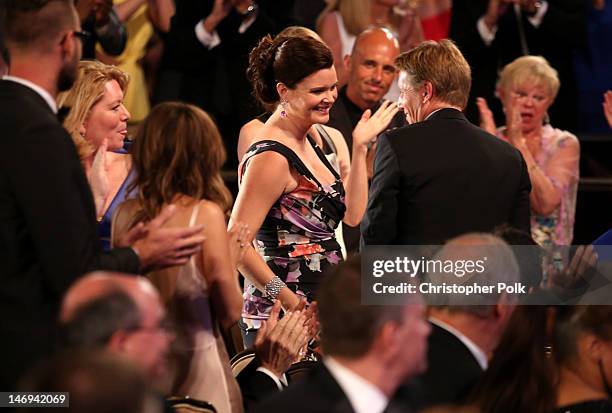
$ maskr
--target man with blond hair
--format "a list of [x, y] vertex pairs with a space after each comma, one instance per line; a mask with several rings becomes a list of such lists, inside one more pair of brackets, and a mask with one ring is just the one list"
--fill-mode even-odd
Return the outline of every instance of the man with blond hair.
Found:
[[519, 151], [468, 122], [463, 113], [468, 98], [471, 82], [470, 68], [458, 48], [449, 39], [438, 42], [427, 41], [397, 57], [395, 63], [400, 71], [399, 78], [400, 96], [398, 104], [403, 110], [409, 125], [383, 134], [379, 138], [367, 211], [361, 226], [363, 245], [398, 245], [441, 244], [452, 237], [469, 232], [487, 232], [503, 222], [525, 231], [529, 231], [529, 202], [530, 182], [526, 165]]

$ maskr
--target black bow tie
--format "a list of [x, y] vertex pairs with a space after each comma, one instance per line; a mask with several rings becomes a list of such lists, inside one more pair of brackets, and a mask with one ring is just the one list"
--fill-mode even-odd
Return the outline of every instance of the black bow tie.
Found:
[[59, 108], [57, 113], [56, 115], [59, 122], [63, 124], [64, 121], [70, 111], [70, 107], [68, 107], [64, 106]]

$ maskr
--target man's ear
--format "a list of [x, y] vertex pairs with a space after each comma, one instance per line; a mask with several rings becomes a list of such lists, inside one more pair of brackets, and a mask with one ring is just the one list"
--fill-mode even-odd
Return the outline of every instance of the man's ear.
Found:
[[423, 85], [422, 99], [423, 103], [425, 103], [429, 101], [433, 98], [434, 89], [432, 83], [428, 81], [425, 81]]
[[112, 334], [106, 346], [108, 350], [118, 353], [123, 353], [128, 343], [129, 333], [124, 330], [119, 330]]
[[352, 55], [348, 54], [345, 54], [343, 60], [344, 67], [347, 72], [349, 72], [352, 64]]

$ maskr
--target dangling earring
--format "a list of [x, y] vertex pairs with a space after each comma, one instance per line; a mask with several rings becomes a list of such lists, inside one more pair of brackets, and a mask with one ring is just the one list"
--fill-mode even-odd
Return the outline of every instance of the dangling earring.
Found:
[[545, 125], [551, 124], [550, 123], [550, 117], [547, 111], [544, 116], [544, 117], [543, 121]]
[[282, 109], [281, 108], [280, 116], [283, 118], [287, 118], [287, 110], [286, 112], [287, 105], [287, 101], [285, 100], [281, 100], [280, 104]]

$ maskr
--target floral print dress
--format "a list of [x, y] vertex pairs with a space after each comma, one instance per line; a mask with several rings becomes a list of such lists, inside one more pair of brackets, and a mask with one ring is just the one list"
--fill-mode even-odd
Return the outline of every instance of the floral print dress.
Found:
[[[329, 186], [322, 185], [292, 150], [279, 142], [271, 140], [260, 141], [253, 144], [246, 153], [239, 167], [239, 180], [241, 181], [251, 159], [258, 154], [268, 151], [274, 151], [284, 156], [298, 175], [298, 185], [293, 191], [283, 194], [270, 209], [254, 240], [254, 247], [258, 251], [274, 274], [284, 281], [293, 292], [311, 301], [323, 274], [328, 267], [338, 263], [342, 258], [340, 247], [334, 233], [345, 214], [344, 188], [339, 176], [318, 146], [308, 137], [310, 143], [314, 148], [317, 155], [335, 177], [335, 182]], [[261, 321], [268, 318], [273, 302], [246, 279], [244, 289], [243, 321], [250, 328], [259, 328]]]

